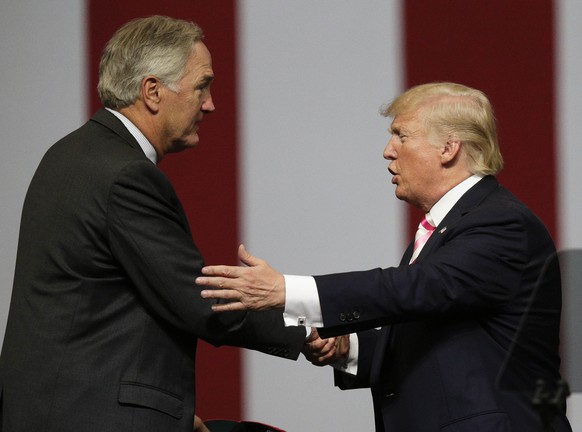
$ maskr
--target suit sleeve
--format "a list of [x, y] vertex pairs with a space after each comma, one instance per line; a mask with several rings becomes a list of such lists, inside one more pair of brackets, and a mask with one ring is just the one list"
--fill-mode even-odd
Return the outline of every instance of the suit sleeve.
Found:
[[200, 298], [201, 288], [194, 281], [204, 264], [200, 253], [193, 242], [188, 224], [179, 201], [171, 185], [163, 173], [148, 161], [131, 162], [122, 170], [111, 188], [108, 203], [109, 242], [113, 254], [124, 270], [149, 313], [163, 319], [175, 327], [191, 333], [215, 345], [235, 345], [268, 352], [276, 355], [290, 347], [291, 351], [285, 351], [290, 357], [297, 358], [305, 337], [305, 329], [294, 327], [285, 330], [281, 311], [251, 313], [237, 312], [218, 314], [212, 312], [211, 305], [216, 301]]
[[[526, 266], [541, 268], [550, 251], [540, 251], [534, 263], [527, 255], [538, 246], [528, 241], [527, 231], [540, 224], [527, 221], [528, 215], [516, 211], [508, 212], [503, 209], [483, 209], [487, 216], [471, 215], [454, 227], [450, 227], [439, 241], [439, 246], [422, 260], [412, 265], [402, 265], [398, 267], [320, 276], [316, 279], [325, 328], [319, 333], [324, 337], [407, 321], [465, 314], [477, 314], [501, 308], [514, 298], [535, 285], [536, 272], [526, 270]], [[523, 274], [532, 274], [532, 281], [522, 281]], [[545, 238], [540, 244], [548, 243]]]

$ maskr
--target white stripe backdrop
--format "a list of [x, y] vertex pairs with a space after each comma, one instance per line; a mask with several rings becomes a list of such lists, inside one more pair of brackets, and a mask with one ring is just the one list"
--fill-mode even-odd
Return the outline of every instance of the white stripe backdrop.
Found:
[[0, 264], [0, 336], [3, 340], [13, 279], [20, 215], [25, 194], [33, 174], [43, 154], [51, 144], [86, 121], [87, 117], [87, 108], [85, 80], [85, 17], [84, 2], [77, 0], [59, 0], [52, 2], [29, 0], [3, 0], [0, 4], [0, 57], [2, 84], [0, 88], [0, 133], [2, 156], [0, 160]]
[[[559, 194], [558, 199], [558, 222], [562, 249], [582, 249], [582, 225], [579, 220], [582, 213], [582, 201], [580, 191], [582, 176], [580, 165], [582, 161], [582, 148], [580, 141], [582, 134], [582, 56], [580, 56], [580, 42], [582, 38], [582, 2], [575, 0], [556, 0], [557, 9], [556, 18], [556, 51], [557, 55], [556, 86], [557, 109], [556, 124], [556, 143], [558, 151], [558, 170], [557, 168]], [[574, 393], [568, 400], [568, 416], [574, 431], [582, 431], [582, 393]], [[582, 330], [577, 328], [577, 343], [582, 344], [581, 336]], [[576, 383], [579, 392], [581, 383]], [[539, 175], [544, 175], [542, 169]], [[577, 359], [579, 365], [582, 359]]]
[[[313, 274], [362, 269], [396, 264], [403, 249], [404, 206], [393, 197], [393, 190], [382, 153], [388, 138], [389, 121], [378, 113], [381, 105], [391, 100], [400, 91], [402, 78], [398, 3], [378, 0], [356, 4], [352, 1], [326, 0], [322, 1], [300, 0], [292, 2], [259, 0], [241, 2], [239, 22], [241, 89], [240, 95], [242, 176], [241, 210], [243, 239], [251, 252], [266, 259], [275, 267], [288, 274]], [[374, 430], [373, 413], [369, 390], [342, 392], [334, 388], [331, 368], [316, 368], [302, 358], [295, 364], [244, 350], [245, 413], [248, 418], [261, 419], [290, 431]]]
[[558, 115], [556, 124], [558, 153], [558, 181], [560, 193], [558, 202], [560, 207], [558, 222], [560, 227], [561, 239], [561, 247], [565, 249], [582, 248], [582, 224], [579, 219], [582, 214], [582, 201], [580, 193], [580, 185], [582, 178], [580, 167], [582, 160], [582, 146], [580, 142], [582, 135], [582, 57], [580, 53], [580, 42], [582, 38], [582, 29], [580, 25], [582, 18], [582, 2], [574, 0], [558, 0], [557, 21], [556, 25], [557, 57], [557, 76], [556, 91]]
[[[251, 251], [286, 273], [312, 274], [397, 264], [406, 240], [404, 233], [404, 206], [395, 199], [381, 154], [387, 138], [388, 121], [378, 114], [378, 108], [402, 90], [399, 2], [330, 0], [285, 2], [268, 0], [240, 0], [239, 7], [241, 147], [241, 236]], [[5, 0], [0, 3], [0, 56], [3, 84], [0, 89], [3, 156], [0, 160], [0, 242], [0, 337], [4, 333], [13, 275], [20, 211], [28, 183], [42, 154], [51, 143], [84, 122], [87, 116], [84, 28], [84, 2], [77, 0], [56, 0], [48, 3], [31, 0]], [[294, 363], [244, 352], [245, 417], [261, 420], [295, 431], [373, 430], [371, 399], [367, 390], [343, 392], [333, 388], [331, 370], [310, 366], [303, 358]], [[582, 125], [581, 62], [578, 46], [582, 36], [582, 4], [576, 0], [558, 0], [558, 73], [557, 77], [560, 204], [560, 229], [563, 248], [582, 247], [582, 228], [575, 218], [582, 210], [579, 196]], [[582, 398], [579, 393], [569, 399], [569, 415], [575, 430], [582, 430]]]

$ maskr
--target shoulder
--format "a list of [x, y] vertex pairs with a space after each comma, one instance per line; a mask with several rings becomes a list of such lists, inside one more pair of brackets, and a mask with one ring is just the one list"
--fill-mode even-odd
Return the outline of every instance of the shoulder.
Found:
[[125, 164], [140, 161], [155, 167], [147, 158], [139, 146], [131, 136], [126, 136], [97, 122], [90, 120], [81, 127], [65, 136], [49, 148], [43, 158], [41, 165], [74, 171], [84, 172], [90, 175], [99, 173], [99, 177], [108, 172], [121, 169]]
[[146, 159], [145, 155], [137, 142], [118, 118], [103, 108], [84, 124], [61, 139], [46, 151], [48, 157], [53, 154], [59, 158], [75, 158], [80, 161], [95, 159], [99, 160], [120, 158], [131, 159], [139, 158]]
[[530, 208], [510, 191], [502, 185], [492, 176], [487, 176], [480, 181], [461, 198], [450, 213], [453, 218], [457, 214], [467, 222], [477, 220], [496, 222], [515, 220], [520, 220], [524, 222], [536, 223], [541, 223], [540, 221]]
[[548, 229], [541, 220], [529, 207], [506, 188], [496, 183], [495, 187], [491, 188], [487, 193], [481, 195], [478, 200], [467, 206], [460, 205], [452, 214], [447, 216], [438, 230], [446, 230], [445, 238], [449, 241], [463, 238], [472, 241], [478, 240], [482, 244], [488, 244], [492, 250], [504, 245], [523, 249], [527, 249], [532, 244], [545, 244], [548, 248], [553, 247], [553, 241]]
[[539, 229], [547, 230], [544, 224], [541, 220], [531, 209], [531, 208], [522, 201], [510, 191], [500, 184], [494, 192], [489, 195], [483, 200], [482, 205], [478, 206], [476, 213], [483, 218], [488, 218], [492, 220], [514, 220], [530, 228], [535, 227]]

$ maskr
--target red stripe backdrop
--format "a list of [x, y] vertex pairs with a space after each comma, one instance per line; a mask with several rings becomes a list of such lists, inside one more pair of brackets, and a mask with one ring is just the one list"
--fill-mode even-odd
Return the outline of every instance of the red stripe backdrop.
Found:
[[[517, 1], [497, 0], [477, 1], [455, 0], [438, 1], [430, 0], [404, 1], [404, 28], [406, 87], [430, 81], [455, 81], [483, 90], [492, 101], [498, 120], [498, 132], [506, 166], [499, 177], [500, 181], [530, 206], [545, 223], [557, 241], [556, 202], [556, 178], [554, 68], [554, 0]], [[410, 221], [410, 236], [412, 237], [420, 216], [411, 210]]]
[[[99, 59], [106, 43], [119, 26], [136, 17], [158, 14], [194, 21], [202, 27], [205, 33], [205, 42], [213, 56], [213, 67], [216, 77], [212, 92], [217, 111], [206, 118], [201, 127], [201, 142], [198, 148], [175, 155], [168, 155], [160, 165], [170, 178], [183, 204], [192, 228], [194, 239], [208, 263], [237, 263], [238, 227], [236, 96], [235, 3], [231, 1], [195, 2], [191, 0], [174, 0], [170, 2], [159, 0], [88, 0], [88, 27], [90, 90], [90, 109], [93, 114], [101, 105], [96, 92]], [[197, 413], [205, 418], [242, 418], [240, 353], [238, 349], [227, 347], [216, 349], [203, 342], [199, 344], [197, 360]]]

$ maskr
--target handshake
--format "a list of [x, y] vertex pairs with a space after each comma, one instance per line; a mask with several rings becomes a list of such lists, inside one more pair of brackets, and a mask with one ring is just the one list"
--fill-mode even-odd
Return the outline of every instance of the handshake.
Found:
[[350, 346], [350, 342], [349, 335], [343, 335], [326, 339], [321, 339], [316, 329], [312, 327], [311, 333], [304, 345], [302, 352], [308, 361], [317, 366], [334, 365], [340, 366], [345, 363], [348, 357]]

